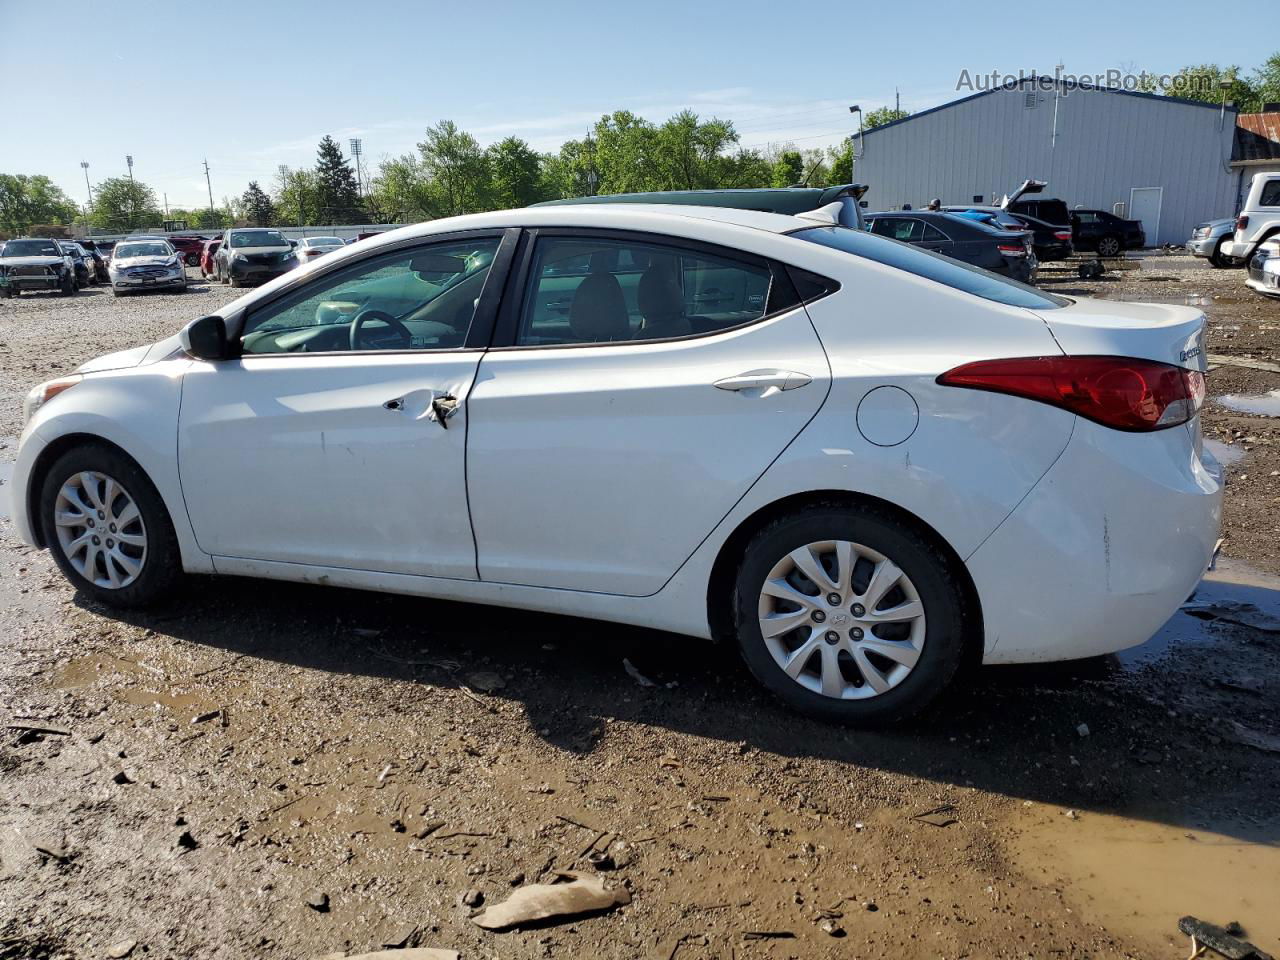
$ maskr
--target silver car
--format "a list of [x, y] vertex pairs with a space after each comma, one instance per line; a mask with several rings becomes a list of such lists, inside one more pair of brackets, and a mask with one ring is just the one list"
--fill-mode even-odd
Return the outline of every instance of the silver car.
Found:
[[1235, 217], [1203, 222], [1196, 227], [1186, 245], [1187, 251], [1195, 256], [1207, 258], [1214, 268], [1240, 267], [1243, 262], [1236, 258], [1225, 255], [1222, 251], [1224, 243], [1230, 242], [1235, 228]]

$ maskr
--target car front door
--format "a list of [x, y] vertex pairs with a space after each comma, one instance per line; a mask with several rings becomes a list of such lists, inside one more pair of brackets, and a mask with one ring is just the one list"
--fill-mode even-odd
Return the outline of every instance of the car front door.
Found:
[[518, 284], [524, 301], [504, 304], [493, 348], [483, 358], [469, 402], [467, 476], [481, 580], [637, 596], [657, 592], [817, 411], [831, 381], [827, 359], [785, 268], [762, 259], [657, 235], [556, 230], [538, 232], [527, 241]]
[[199, 547], [216, 556], [463, 579], [476, 578], [474, 544], [469, 523], [464, 470], [469, 394], [489, 335], [516, 232], [465, 235], [378, 252], [325, 272], [247, 314], [239, 335], [241, 354], [230, 360], [196, 364], [185, 374], [179, 429], [179, 457], [183, 491]]

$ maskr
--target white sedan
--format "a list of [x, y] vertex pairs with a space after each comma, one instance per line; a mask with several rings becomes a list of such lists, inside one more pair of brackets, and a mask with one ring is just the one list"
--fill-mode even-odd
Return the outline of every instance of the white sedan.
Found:
[[14, 477], [16, 525], [24, 540], [50, 549], [67, 578], [90, 598], [127, 607], [161, 597], [182, 571], [320, 583], [578, 615], [736, 642], [756, 677], [786, 703], [816, 716], [852, 723], [891, 723], [922, 708], [950, 682], [962, 662], [1016, 663], [1098, 655], [1144, 642], [1197, 586], [1218, 539], [1222, 490], [1221, 468], [1201, 446], [1204, 316], [1192, 308], [1060, 298], [885, 238], [838, 226], [827, 208], [799, 217], [723, 209], [618, 204], [514, 210], [422, 223], [328, 255], [190, 323], [178, 337], [101, 358], [31, 391]]

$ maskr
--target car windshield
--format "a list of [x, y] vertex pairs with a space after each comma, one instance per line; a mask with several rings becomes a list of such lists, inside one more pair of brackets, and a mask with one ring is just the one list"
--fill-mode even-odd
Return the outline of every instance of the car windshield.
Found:
[[847, 227], [814, 227], [792, 232], [790, 236], [825, 246], [917, 275], [982, 298], [1007, 305], [1038, 309], [1051, 309], [1068, 305], [1070, 300], [1045, 293], [1033, 287], [915, 246]]
[[265, 231], [241, 232], [232, 233], [230, 237], [230, 246], [234, 248], [279, 246], [284, 247], [290, 246], [288, 242], [278, 231], [263, 230]]
[[52, 240], [31, 239], [9, 241], [4, 245], [3, 256], [8, 257], [39, 256], [62, 256], [57, 246]]
[[137, 257], [165, 257], [172, 253], [166, 242], [145, 242], [123, 243], [116, 246], [113, 253], [113, 259], [125, 259]]

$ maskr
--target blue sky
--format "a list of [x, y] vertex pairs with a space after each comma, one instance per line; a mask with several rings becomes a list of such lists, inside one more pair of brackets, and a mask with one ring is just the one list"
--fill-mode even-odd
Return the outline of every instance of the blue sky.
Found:
[[[0, 172], [48, 174], [78, 202], [86, 201], [82, 159], [94, 181], [126, 173], [125, 154], [135, 156], [134, 174], [177, 206], [207, 205], [203, 160], [209, 160], [215, 198], [241, 193], [251, 178], [269, 186], [279, 164], [310, 165], [320, 136], [362, 137], [367, 165], [412, 150], [427, 125], [450, 118], [486, 143], [514, 133], [544, 151], [581, 134], [603, 113], [625, 107], [656, 122], [685, 107], [735, 121], [744, 146], [790, 141], [801, 147], [822, 146], [845, 136], [852, 102], [867, 110], [892, 102], [897, 87], [904, 109], [919, 110], [956, 98], [959, 74], [1050, 72], [1060, 62], [1068, 73], [1091, 74], [1113, 69], [1168, 73], [1189, 62], [1237, 63], [1249, 71], [1280, 47], [1274, 36], [1198, 2], [1038, 4], [996, 7], [949, 3], [841, 3], [822, 8], [752, 0], [677, 3], [664, 0], [413, 2], [398, 0], [238, 0], [94, 3], [58, 30], [55, 53], [48, 40], [49, 6], [34, 0], [0, 0], [0, 46], [7, 91], [0, 128]], [[71, 77], [95, 79], [96, 102], [88, 103], [83, 83], [70, 87]]]

